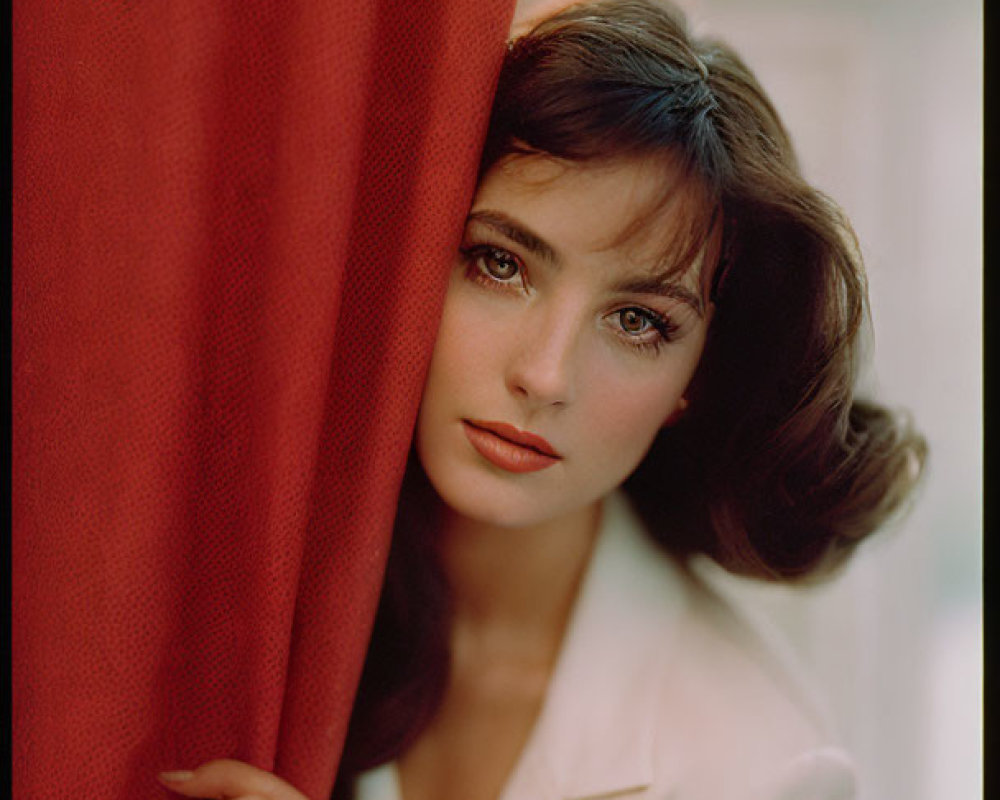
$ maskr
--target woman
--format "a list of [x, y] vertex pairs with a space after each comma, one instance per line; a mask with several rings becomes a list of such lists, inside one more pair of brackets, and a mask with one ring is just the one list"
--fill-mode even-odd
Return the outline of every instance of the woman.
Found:
[[[419, 415], [382, 599], [334, 794], [375, 799], [536, 797], [837, 798], [853, 796], [853, 774], [790, 673], [761, 638], [687, 569], [687, 556], [704, 553], [736, 573], [778, 581], [827, 576], [902, 502], [919, 475], [925, 444], [883, 409], [854, 399], [855, 354], [866, 305], [864, 274], [849, 226], [832, 203], [801, 179], [787, 134], [757, 81], [725, 44], [691, 39], [677, 12], [640, 0], [577, 5], [512, 43], [498, 86], [477, 191], [452, 276]], [[237, 762], [221, 761], [163, 780], [187, 796], [302, 798], [278, 778]]]

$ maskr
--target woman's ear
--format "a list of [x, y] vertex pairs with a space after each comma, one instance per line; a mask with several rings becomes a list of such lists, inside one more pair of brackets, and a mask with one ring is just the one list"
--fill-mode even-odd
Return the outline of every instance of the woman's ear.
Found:
[[685, 396], [680, 396], [674, 409], [665, 420], [662, 426], [663, 428], [670, 427], [679, 421], [689, 406], [689, 402]]

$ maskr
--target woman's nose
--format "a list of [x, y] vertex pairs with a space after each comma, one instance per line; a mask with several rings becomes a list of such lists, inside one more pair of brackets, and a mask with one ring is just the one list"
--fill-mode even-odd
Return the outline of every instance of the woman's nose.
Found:
[[579, 324], [569, 320], [566, 314], [539, 314], [536, 320], [527, 320], [517, 333], [509, 354], [506, 381], [508, 389], [514, 394], [534, 406], [564, 406], [573, 401], [575, 393], [575, 352], [578, 346]]

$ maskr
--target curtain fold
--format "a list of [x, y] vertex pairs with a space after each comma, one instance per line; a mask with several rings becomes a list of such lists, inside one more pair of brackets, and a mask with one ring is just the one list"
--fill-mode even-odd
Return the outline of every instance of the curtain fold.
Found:
[[397, 492], [447, 277], [474, 185], [478, 154], [513, 6], [509, 0], [415, 4], [338, 2], [40, 4], [19, 0], [13, 6], [12, 671], [14, 795], [25, 798], [166, 796], [154, 773], [228, 755], [274, 769], [312, 797], [325, 797], [332, 783], [384, 567]]

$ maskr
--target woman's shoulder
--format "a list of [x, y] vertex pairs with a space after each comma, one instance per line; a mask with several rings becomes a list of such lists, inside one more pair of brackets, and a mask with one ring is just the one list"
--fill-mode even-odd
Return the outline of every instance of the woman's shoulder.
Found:
[[854, 796], [854, 770], [849, 757], [837, 745], [816, 690], [774, 627], [735, 606], [695, 570], [665, 553], [650, 538], [622, 494], [610, 500], [607, 532], [617, 553], [603, 556], [622, 559], [619, 575], [634, 574], [631, 582], [622, 579], [618, 589], [632, 598], [618, 610], [643, 626], [651, 648], [636, 648], [636, 657], [652, 659], [657, 676], [644, 700], [656, 718], [652, 724], [654, 773], [662, 780], [687, 789], [677, 796], [715, 798], [849, 798]]
[[661, 720], [656, 729], [655, 757], [660, 772], [691, 787], [687, 797], [788, 799], [797, 798], [854, 798], [856, 777], [850, 757], [841, 749], [805, 672], [776, 642], [776, 635], [731, 605], [689, 575], [691, 600], [675, 631], [654, 702]]

